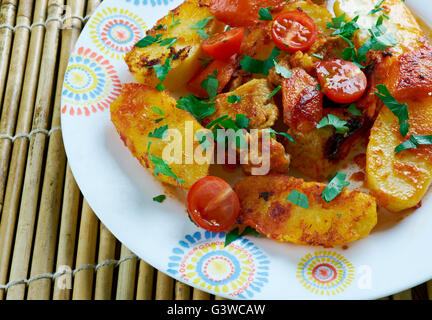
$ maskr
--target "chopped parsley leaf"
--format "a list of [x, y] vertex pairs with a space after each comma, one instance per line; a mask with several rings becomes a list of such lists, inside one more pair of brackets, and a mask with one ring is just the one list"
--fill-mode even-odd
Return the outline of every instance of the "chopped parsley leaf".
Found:
[[154, 202], [163, 203], [166, 199], [167, 198], [166, 195], [160, 195], [153, 198], [153, 200]]
[[201, 86], [201, 87], [205, 89], [208, 94], [209, 98], [213, 100], [216, 96], [218, 92], [219, 86], [219, 81], [217, 78], [217, 71], [215, 70], [213, 74], [208, 75], [208, 77], [202, 81]]
[[233, 242], [238, 239], [244, 236], [249, 235], [253, 235], [257, 237], [260, 235], [256, 230], [248, 226], [245, 229], [241, 234], [239, 232], [239, 228], [236, 228], [227, 233], [225, 239], [225, 244], [224, 246], [226, 247]]
[[422, 145], [432, 145], [432, 135], [423, 136], [421, 135], [411, 135], [410, 139], [396, 147], [395, 150], [396, 154], [398, 154], [405, 150], [411, 149], [415, 149]]
[[408, 133], [410, 125], [409, 122], [408, 105], [405, 103], [399, 103], [391, 94], [385, 85], [376, 85], [378, 92], [374, 92], [378, 97], [393, 113], [399, 120], [400, 132], [402, 136], [406, 136]]
[[317, 126], [317, 130], [323, 128], [327, 126], [332, 126], [336, 129], [336, 133], [340, 134], [344, 134], [349, 131], [349, 128], [345, 125], [347, 125], [347, 122], [343, 120], [332, 114], [328, 114], [328, 116], [324, 117]]
[[272, 21], [273, 19], [273, 18], [270, 12], [271, 8], [272, 7], [267, 7], [269, 8], [260, 8], [259, 11], [259, 19], [257, 20], [268, 21]]
[[323, 192], [322, 197], [328, 203], [335, 199], [338, 195], [342, 193], [343, 189], [351, 184], [347, 181], [345, 181], [346, 177], [346, 174], [342, 173], [337, 173], [336, 175], [330, 182]]
[[304, 209], [309, 209], [309, 201], [306, 195], [296, 190], [292, 190], [292, 191], [290, 194], [287, 198], [287, 200], [300, 207]]
[[168, 125], [165, 125], [165, 126], [157, 128], [154, 132], [149, 134], [148, 137], [152, 138], [163, 139], [166, 135], [168, 129]]
[[188, 111], [193, 116], [200, 122], [205, 118], [211, 115], [215, 112], [215, 108], [216, 104], [207, 102], [200, 100], [195, 96], [190, 94], [189, 96], [180, 98], [177, 102], [176, 108]]
[[291, 78], [292, 74], [291, 70], [290, 70], [283, 66], [279, 64], [278, 64], [276, 60], [274, 60], [275, 70], [276, 74], [277, 74], [287, 79]]
[[269, 74], [269, 70], [273, 68], [274, 66], [274, 60], [280, 53], [280, 49], [276, 47], [275, 47], [270, 55], [270, 57], [265, 60], [261, 60], [253, 58], [245, 54], [243, 58], [240, 62], [243, 71], [250, 72], [250, 73], [267, 75]]
[[229, 103], [233, 104], [238, 103], [242, 101], [242, 98], [234, 94], [230, 96], [228, 96], [228, 99], [227, 99]]

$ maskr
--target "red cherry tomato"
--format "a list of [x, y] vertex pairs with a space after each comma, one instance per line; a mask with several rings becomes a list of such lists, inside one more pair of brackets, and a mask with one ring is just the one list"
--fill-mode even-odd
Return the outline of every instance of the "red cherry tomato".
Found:
[[216, 70], [216, 78], [218, 79], [219, 83], [218, 93], [220, 93], [229, 82], [235, 70], [236, 64], [236, 57], [232, 56], [229, 61], [218, 60], [214, 60], [204, 69], [199, 70], [195, 76], [189, 81], [187, 85], [187, 89], [192, 93], [199, 97], [204, 98], [208, 97], [208, 93], [201, 85], [204, 80], [210, 75], [214, 75]]
[[210, 0], [210, 9], [213, 15], [219, 20], [231, 26], [252, 26], [258, 22], [259, 15], [258, 13], [260, 8], [272, 7], [277, 10], [287, 1], [285, 0]]
[[208, 176], [197, 181], [190, 190], [187, 197], [187, 206], [191, 219], [200, 227], [213, 232], [219, 232], [228, 231], [235, 224], [239, 214], [240, 208], [239, 200], [237, 195], [228, 183], [217, 177]]
[[316, 25], [312, 18], [303, 12], [297, 11], [290, 11], [288, 12], [284, 12], [275, 18], [272, 27], [272, 37], [277, 47], [284, 51], [291, 53], [298, 51], [304, 51], [310, 48], [316, 40], [318, 33]]
[[240, 51], [241, 46], [244, 34], [244, 27], [240, 27], [229, 30], [225, 32], [214, 35], [204, 41], [202, 45], [203, 50], [214, 59], [224, 60], [228, 60], [232, 56]]
[[325, 95], [331, 100], [338, 103], [345, 104], [355, 102], [363, 96], [367, 86], [367, 79], [365, 75], [358, 66], [348, 61], [337, 59], [323, 61], [318, 64], [316, 68], [319, 82]]

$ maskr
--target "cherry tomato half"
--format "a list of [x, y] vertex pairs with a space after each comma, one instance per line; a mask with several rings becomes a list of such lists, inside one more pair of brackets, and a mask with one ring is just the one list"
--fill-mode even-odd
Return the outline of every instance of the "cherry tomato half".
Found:
[[365, 75], [358, 66], [351, 62], [338, 59], [331, 60], [323, 61], [318, 64], [316, 68], [319, 81], [325, 95], [332, 101], [343, 104], [355, 102], [363, 96], [367, 86], [367, 79]]
[[214, 59], [224, 60], [228, 60], [232, 56], [240, 51], [241, 46], [244, 34], [244, 27], [240, 27], [229, 30], [225, 32], [214, 35], [204, 41], [202, 45], [203, 50]]
[[187, 84], [187, 89], [192, 93], [199, 97], [204, 98], [208, 97], [208, 93], [201, 85], [204, 80], [210, 75], [214, 75], [216, 70], [216, 77], [219, 82], [218, 93], [220, 93], [229, 82], [235, 70], [236, 64], [236, 56], [232, 56], [228, 61], [218, 60], [214, 60], [204, 69], [199, 70], [194, 76]]
[[209, 231], [216, 232], [221, 232], [229, 230], [235, 224], [239, 214], [240, 208], [239, 200], [237, 195], [228, 183], [217, 177], [208, 176], [196, 182], [189, 191], [187, 198], [187, 206], [191, 219], [199, 226]]
[[284, 12], [275, 18], [272, 28], [272, 37], [277, 47], [284, 51], [291, 53], [298, 51], [304, 51], [310, 48], [316, 40], [318, 33], [316, 24], [310, 16], [303, 12], [297, 11], [290, 11], [288, 12]]

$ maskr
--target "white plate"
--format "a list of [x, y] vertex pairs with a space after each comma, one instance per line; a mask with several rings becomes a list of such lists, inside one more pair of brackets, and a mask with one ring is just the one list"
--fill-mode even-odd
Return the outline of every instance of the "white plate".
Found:
[[[194, 226], [186, 216], [184, 205], [172, 198], [161, 204], [152, 201], [153, 197], [165, 191], [133, 157], [123, 144], [110, 120], [109, 106], [118, 94], [122, 83], [135, 81], [121, 58], [156, 20], [181, 3], [181, 0], [104, 0], [83, 31], [69, 63], [65, 79], [62, 103], [62, 124], [64, 141], [70, 165], [77, 182], [89, 204], [101, 220], [118, 239], [145, 261], [176, 279], [205, 291], [232, 299], [371, 299], [386, 296], [415, 286], [432, 278], [432, 255], [429, 250], [432, 239], [432, 199], [425, 200], [421, 208], [398, 223], [389, 223], [373, 232], [369, 237], [350, 245], [348, 249], [336, 248], [328, 249], [282, 244], [263, 238], [245, 238], [237, 240], [227, 248], [223, 249], [224, 235], [202, 231]], [[432, 10], [428, 0], [410, 0], [407, 4], [427, 21], [432, 21]]]

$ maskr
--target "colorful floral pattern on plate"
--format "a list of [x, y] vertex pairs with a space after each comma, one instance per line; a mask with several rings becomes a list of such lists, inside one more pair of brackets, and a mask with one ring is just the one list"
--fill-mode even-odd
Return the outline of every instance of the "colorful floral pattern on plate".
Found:
[[327, 251], [321, 251], [309, 254], [302, 258], [297, 270], [297, 277], [305, 288], [316, 294], [327, 295], [335, 295], [340, 293], [351, 284], [354, 278], [354, 267], [350, 262], [337, 252]]
[[81, 115], [89, 116], [93, 113], [102, 112], [108, 109], [110, 105], [118, 96], [121, 90], [121, 84], [114, 68], [109, 60], [87, 48], [79, 47], [76, 53], [71, 56], [68, 67], [66, 71], [62, 96], [62, 113], [65, 114], [82, 116]]
[[172, 275], [181, 277], [184, 281], [189, 282], [204, 289], [226, 294], [243, 299], [248, 298], [252, 298], [256, 292], [260, 292], [264, 286], [268, 281], [270, 262], [264, 252], [257, 247], [253, 242], [246, 238], [242, 238], [232, 243], [228, 246], [224, 247], [225, 233], [197, 232], [195, 234], [185, 236], [184, 240], [180, 241], [178, 247], [173, 249], [173, 255], [169, 257], [168, 269], [167, 272]]
[[91, 39], [96, 46], [103, 54], [108, 56], [113, 59], [123, 60], [124, 56], [140, 39], [144, 37], [144, 31], [146, 27], [145, 23], [138, 15], [133, 13], [126, 9], [118, 9], [114, 7], [110, 7], [96, 13], [92, 19], [89, 26]]

